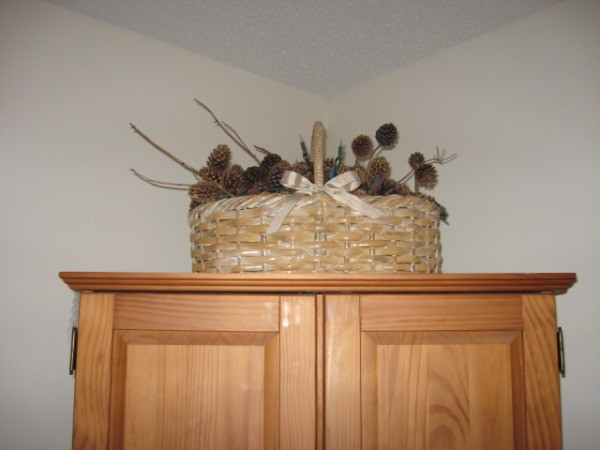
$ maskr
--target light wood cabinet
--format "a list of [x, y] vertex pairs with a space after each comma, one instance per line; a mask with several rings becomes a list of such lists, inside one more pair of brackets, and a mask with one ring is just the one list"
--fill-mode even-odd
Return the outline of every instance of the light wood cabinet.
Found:
[[574, 274], [446, 274], [440, 275], [210, 274], [74, 273], [59, 274], [71, 288], [81, 293], [75, 396], [73, 444], [75, 449], [301, 449], [507, 450], [512, 449], [562, 449], [554, 294], [564, 292], [575, 282]]

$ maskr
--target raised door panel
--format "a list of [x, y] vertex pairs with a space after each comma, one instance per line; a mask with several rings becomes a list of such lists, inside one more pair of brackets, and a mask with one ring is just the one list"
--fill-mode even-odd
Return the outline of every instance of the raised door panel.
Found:
[[501, 450], [525, 449], [525, 380], [523, 360], [523, 318], [521, 296], [508, 294], [470, 294], [404, 295], [375, 294], [360, 296], [360, 316], [362, 449], [446, 450]]
[[278, 396], [278, 379], [271, 374], [278, 372], [279, 363], [277, 333], [185, 332], [151, 331], [142, 333], [134, 331], [114, 331], [113, 400], [111, 410], [111, 448], [140, 449], [252, 449], [277, 448], [278, 405], [268, 401]]
[[499, 450], [524, 449], [524, 385], [522, 361], [522, 341], [520, 332], [363, 332], [361, 339], [362, 358], [361, 375], [362, 391], [363, 449], [432, 450]]

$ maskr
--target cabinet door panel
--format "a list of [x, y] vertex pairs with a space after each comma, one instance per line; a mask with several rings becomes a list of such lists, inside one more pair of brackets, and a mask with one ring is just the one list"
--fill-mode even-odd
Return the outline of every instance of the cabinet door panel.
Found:
[[362, 354], [363, 430], [363, 449], [449, 450], [489, 450], [523, 448], [524, 433], [522, 420], [515, 421], [515, 417], [522, 418], [524, 408], [523, 394], [522, 341], [519, 332], [395, 332], [363, 332], [361, 339]]
[[[184, 333], [159, 332], [131, 333], [116, 330], [114, 338], [113, 367], [113, 405], [111, 413], [111, 443], [114, 448], [139, 449], [162, 449], [167, 448], [188, 449], [251, 449], [276, 448], [277, 435], [272, 433], [278, 414], [276, 403], [267, 410], [265, 399], [274, 396], [278, 389], [278, 383], [265, 383], [266, 374], [278, 366], [278, 339], [275, 333], [234, 336], [230, 333], [190, 332]], [[248, 344], [244, 346], [244, 336], [250, 338]], [[266, 446], [265, 439], [273, 441]], [[115, 369], [124, 363], [122, 370]]]
[[74, 431], [74, 449], [218, 449], [305, 450], [316, 447], [317, 439], [317, 405], [316, 358], [317, 351], [316, 308], [314, 295], [176, 294], [131, 293], [101, 294], [82, 294], [80, 318], [80, 362], [76, 375], [76, 397]]

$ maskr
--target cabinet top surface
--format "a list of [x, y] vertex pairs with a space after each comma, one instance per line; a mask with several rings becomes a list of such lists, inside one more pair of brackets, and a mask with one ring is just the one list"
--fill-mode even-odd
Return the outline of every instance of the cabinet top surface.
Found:
[[323, 273], [289, 274], [255, 273], [232, 274], [184, 273], [86, 272], [62, 272], [58, 275], [74, 291], [92, 291], [201, 292], [378, 292], [417, 293], [440, 292], [548, 292], [559, 293], [564, 292], [576, 282], [576, 275], [572, 273], [498, 274], [415, 274], [411, 273], [393, 274], [327, 274]]

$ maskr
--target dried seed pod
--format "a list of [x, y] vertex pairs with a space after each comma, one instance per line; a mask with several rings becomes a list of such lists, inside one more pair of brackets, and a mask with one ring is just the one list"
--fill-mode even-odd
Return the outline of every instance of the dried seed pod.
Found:
[[387, 146], [391, 145], [397, 140], [398, 134], [397, 129], [393, 123], [389, 123], [380, 126], [377, 130], [375, 136], [378, 143], [383, 146]]
[[368, 166], [367, 175], [368, 180], [372, 180], [376, 178], [384, 179], [389, 177], [391, 171], [390, 164], [386, 158], [380, 156], [373, 159]]
[[244, 175], [246, 182], [249, 187], [253, 186], [256, 182], [260, 180], [264, 180], [267, 175], [268, 175], [268, 171], [264, 168], [257, 166], [251, 166], [246, 169]]
[[431, 164], [424, 164], [415, 170], [415, 183], [417, 187], [423, 187], [428, 189], [432, 189], [437, 183], [438, 179], [437, 169]]
[[247, 190], [247, 186], [243, 168], [239, 164], [235, 164], [227, 168], [223, 174], [222, 181], [223, 187], [228, 191], [237, 196], [243, 194]]
[[353, 139], [351, 145], [352, 150], [357, 159], [365, 159], [370, 155], [374, 148], [372, 140], [369, 136], [362, 134]]
[[283, 160], [270, 167], [269, 171], [269, 175], [268, 179], [269, 187], [269, 191], [274, 192], [282, 192], [287, 189], [281, 184], [281, 178], [286, 170], [292, 170], [292, 166], [287, 161], [283, 161]]
[[220, 144], [212, 151], [207, 160], [207, 168], [213, 168], [223, 170], [229, 166], [231, 162], [231, 151], [229, 147], [224, 144]]
[[213, 182], [203, 180], [189, 187], [188, 194], [191, 200], [190, 209], [192, 209], [197, 206], [211, 202], [219, 199], [221, 192], [217, 186]]
[[247, 193], [249, 195], [258, 195], [260, 194], [269, 192], [269, 183], [264, 179], [255, 182], [250, 188]]
[[260, 164], [260, 167], [263, 167], [268, 169], [278, 162], [282, 161], [282, 157], [277, 154], [273, 153], [268, 153], [263, 159]]
[[415, 170], [425, 163], [425, 158], [423, 154], [419, 152], [416, 152], [411, 154], [408, 160], [410, 167]]
[[302, 175], [306, 174], [309, 170], [309, 167], [307, 162], [303, 161], [296, 161], [292, 166], [292, 170]]
[[410, 187], [404, 183], [399, 182], [390, 178], [383, 180], [380, 190], [380, 195], [407, 195], [411, 193]]
[[215, 167], [202, 167], [199, 171], [200, 176], [204, 179], [207, 179], [220, 183], [223, 174], [223, 170]]
[[363, 166], [359, 165], [353, 165], [352, 170], [356, 171], [358, 174], [360, 179], [361, 185], [367, 185], [368, 183], [368, 176], [367, 171]]

